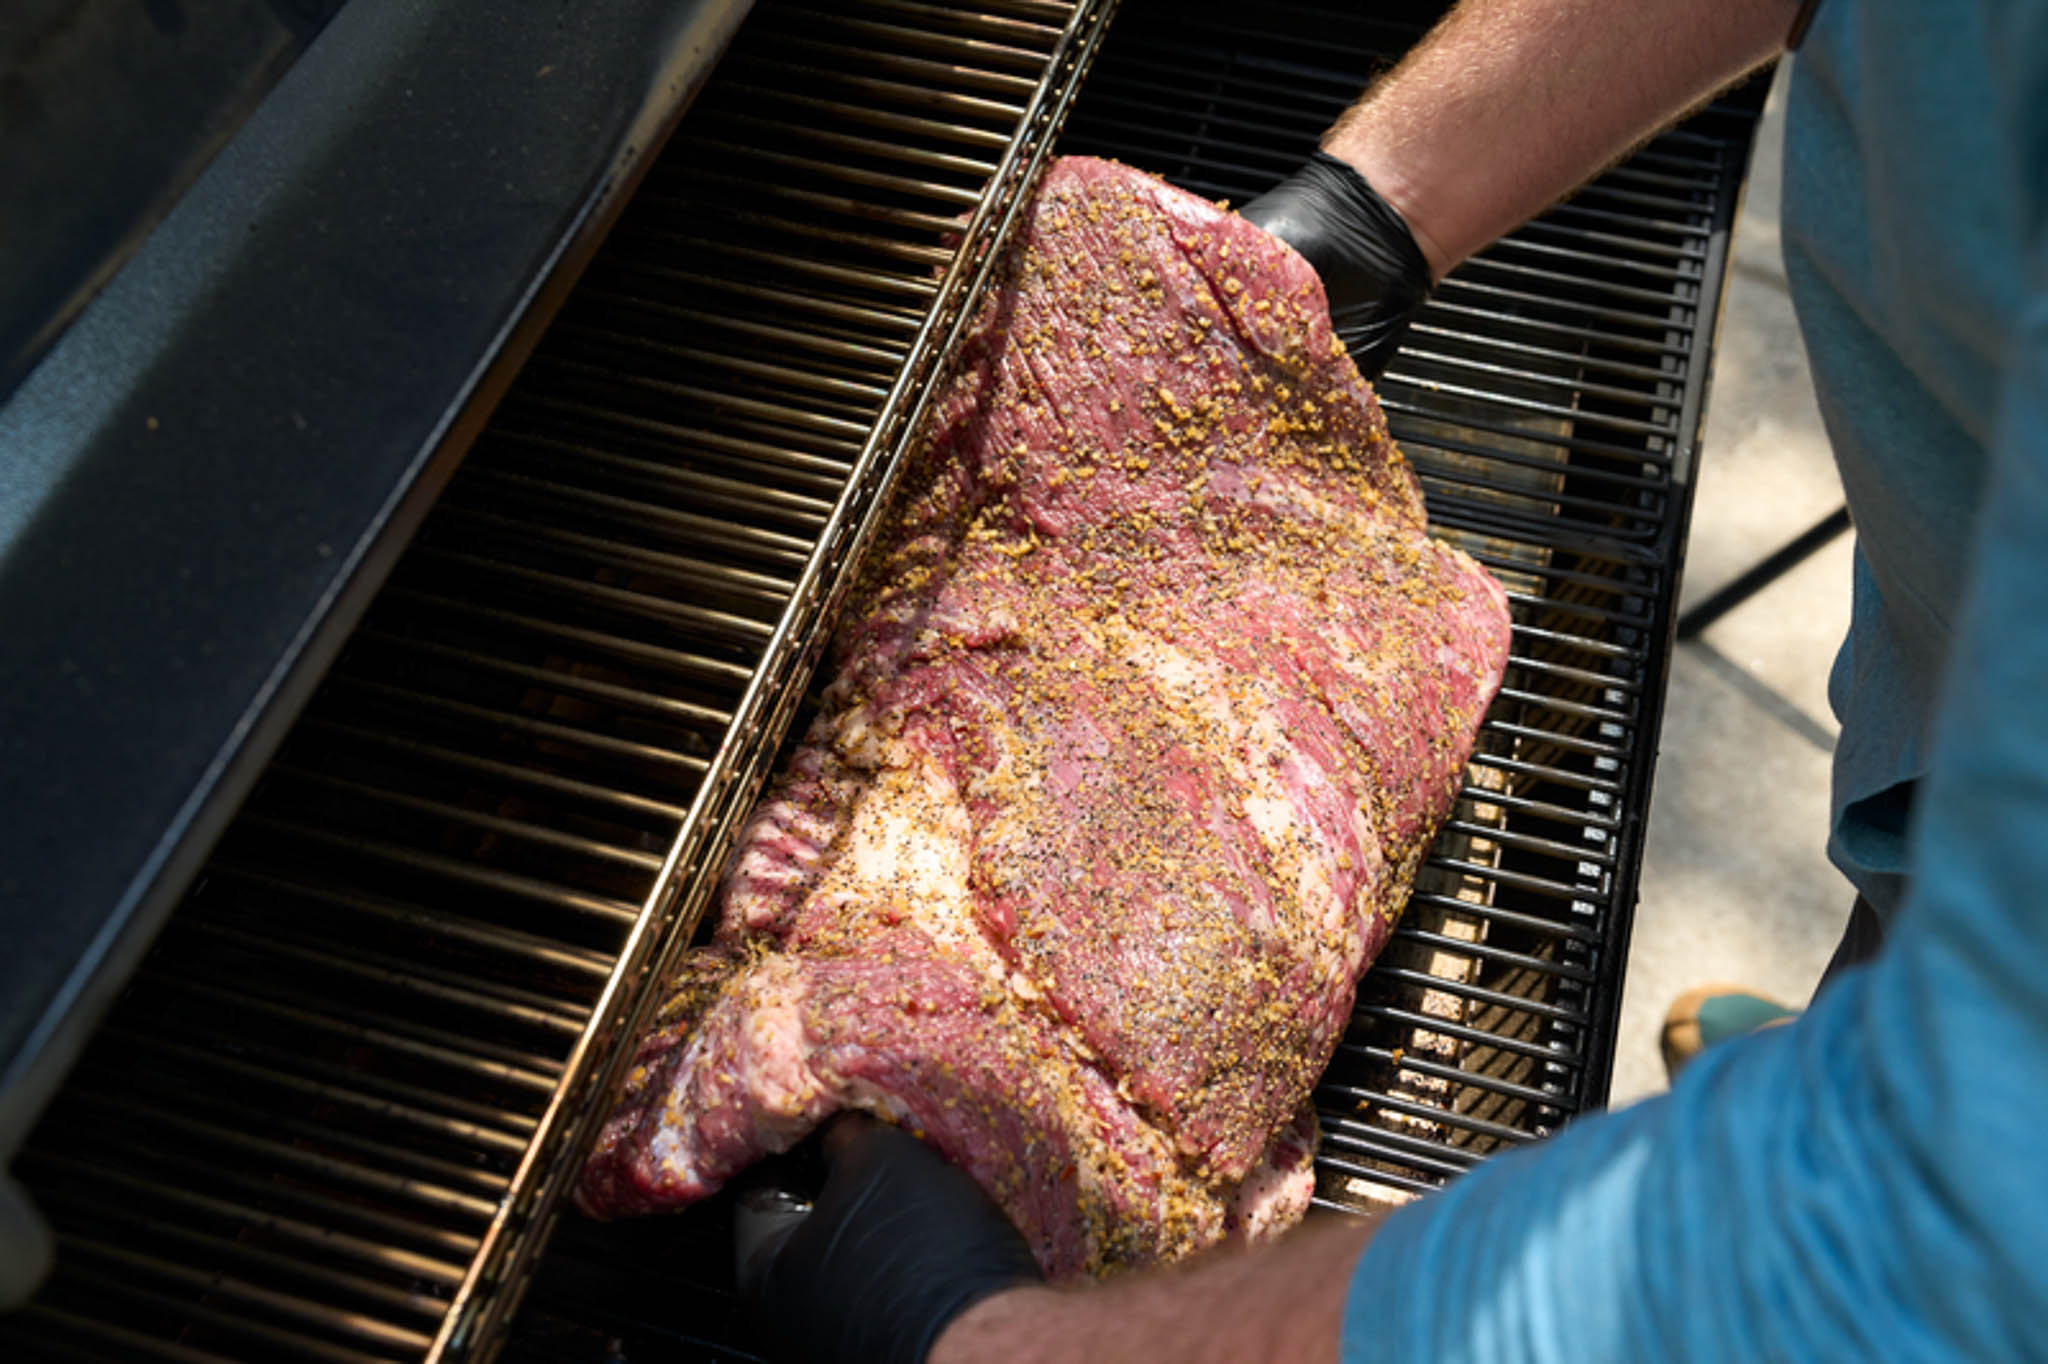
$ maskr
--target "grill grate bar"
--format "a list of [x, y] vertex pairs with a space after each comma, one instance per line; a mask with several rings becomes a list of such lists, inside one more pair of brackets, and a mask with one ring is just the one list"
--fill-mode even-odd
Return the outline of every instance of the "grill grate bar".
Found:
[[1633, 235], [1605, 231], [1555, 221], [1556, 209], [1525, 224], [1507, 240], [1520, 243], [1545, 238], [1559, 239], [1580, 246], [1605, 248], [1605, 254], [1587, 251], [1587, 260], [1636, 263], [1635, 256], [1679, 262], [1678, 268], [1688, 278], [1698, 280], [1707, 254], [1703, 243], [1704, 233], [1688, 232], [1686, 244], [1676, 244]]
[[[1621, 333], [1594, 325], [1583, 325], [1515, 310], [1512, 297], [1505, 306], [1489, 307], [1461, 301], [1454, 290], [1437, 293], [1421, 316], [1422, 324], [1469, 320], [1473, 329], [1468, 333], [1452, 333], [1491, 343], [1501, 331], [1532, 333], [1600, 350], [1611, 358], [1619, 354], [1655, 356], [1666, 362], [1683, 358], [1688, 352], [1684, 341], [1661, 329], [1652, 334]], [[1683, 375], [1659, 370], [1659, 382], [1677, 383]], [[1648, 326], [1646, 319], [1632, 319]]]
[[779, 391], [795, 395], [798, 391], [851, 401], [857, 411], [860, 405], [878, 403], [887, 393], [886, 383], [858, 382], [818, 371], [748, 358], [727, 352], [674, 344], [627, 331], [567, 320], [558, 327], [557, 336], [564, 340], [597, 341], [625, 350], [638, 350], [670, 360], [682, 361], [779, 385]]
[[1412, 456], [1410, 462], [1426, 491], [1444, 511], [1447, 526], [1451, 512], [1463, 509], [1476, 514], [1490, 514], [1499, 525], [1506, 525], [1505, 517], [1510, 498], [1523, 521], [1561, 520], [1565, 512], [1581, 513], [1581, 522], [1597, 528], [1608, 528], [1603, 512], [1611, 515], [1612, 507], [1596, 496], [1532, 492], [1511, 477], [1481, 477], [1455, 463]]
[[[1464, 1070], [1421, 1058], [1401, 1050], [1346, 1040], [1336, 1048], [1340, 1055], [1382, 1064], [1424, 1078], [1451, 1082], [1498, 1096], [1552, 1109], [1566, 1098], [1563, 1094], [1476, 1071]], [[1441, 1025], [1441, 1020], [1431, 1018], [1426, 1026], [1433, 1031]], [[1490, 1046], [1500, 1040], [1488, 1034], [1485, 1042]]]
[[[501, 1173], [469, 1163], [436, 1156], [423, 1149], [399, 1146], [378, 1138], [323, 1129], [318, 1123], [307, 1119], [283, 1117], [237, 1099], [217, 1099], [214, 1114], [247, 1121], [251, 1127], [259, 1126], [285, 1137], [298, 1137], [365, 1157], [368, 1168], [393, 1171], [411, 1169], [422, 1173], [430, 1187], [444, 1199], [461, 1200], [475, 1197], [456, 1185], [489, 1193], [501, 1189], [506, 1177]], [[176, 1095], [167, 1093], [148, 1100], [130, 1100], [137, 1110], [151, 1117], [161, 1116], [160, 1104], [175, 1102]], [[216, 1131], [222, 1130], [215, 1124], [206, 1124]], [[149, 1077], [147, 1083], [156, 1083], [155, 1077]]]
[[[1572, 1023], [1583, 1023], [1587, 1021], [1582, 1010], [1507, 994], [1475, 985], [1449, 981], [1395, 965], [1390, 965], [1378, 973], [1380, 985], [1404, 982], [1488, 1003], [1507, 1010], [1525, 1012]], [[1511, 1039], [1493, 1038], [1504, 1046]], [[1427, 1024], [1426, 1017], [1413, 1020]]]
[[814, 112], [840, 122], [860, 123], [908, 137], [926, 138], [1000, 152], [1008, 141], [1003, 135], [990, 129], [871, 107], [863, 104], [788, 92], [770, 92], [761, 86], [738, 84], [734, 88], [748, 94], [772, 97], [786, 108]]
[[1665, 289], [1587, 277], [1585, 273], [1545, 268], [1502, 258], [1506, 253], [1496, 249], [1478, 253], [1464, 269], [1511, 277], [1531, 288], [1551, 283], [1565, 283], [1596, 296], [1647, 304], [1645, 315], [1654, 318], [1666, 315], [1674, 303], [1691, 304], [1697, 285], [1679, 272], [1671, 272]]
[[1412, 898], [1412, 903], [1449, 910], [1475, 918], [1493, 921], [1502, 925], [1539, 936], [1569, 939], [1585, 944], [1597, 943], [1599, 936], [1593, 926], [1587, 923], [1562, 922], [1506, 907], [1465, 901], [1421, 891]]
[[[168, 1133], [196, 1140], [223, 1159], [248, 1159], [273, 1169], [288, 1171], [348, 1187], [362, 1193], [412, 1205], [423, 1212], [463, 1219], [480, 1227], [495, 1209], [495, 1201], [375, 1166], [328, 1155], [281, 1141], [271, 1140], [194, 1119], [154, 1106], [146, 1115]], [[116, 1110], [110, 1116], [116, 1121], [124, 1115]], [[102, 1105], [110, 1111], [121, 1105]]]
[[1461, 819], [1453, 817], [1444, 826], [1447, 830], [1489, 839], [1499, 846], [1540, 852], [1610, 867], [1614, 860], [1611, 852], [1597, 847], [1584, 845], [1575, 846], [1556, 840], [1525, 833], [1495, 828], [1489, 825]]
[[[603, 262], [608, 270], [630, 278], [677, 288], [693, 298], [708, 294], [729, 294], [775, 309], [778, 315], [810, 315], [853, 328], [891, 333], [876, 344], [915, 333], [920, 321], [917, 313], [892, 304], [823, 295], [802, 289], [803, 280], [782, 280], [772, 285], [735, 277], [707, 275], [654, 261]], [[676, 428], [676, 434], [686, 439], [695, 433], [686, 428]], [[528, 395], [517, 393], [507, 396], [515, 401]], [[607, 276], [596, 273], [600, 288]]]
[[[1591, 251], [1577, 246], [1565, 246], [1540, 240], [1541, 235], [1518, 232], [1504, 237], [1485, 253], [1493, 258], [1527, 255], [1575, 266], [1581, 271], [1617, 270], [1633, 277], [1647, 277], [1663, 281], [1695, 286], [1699, 283], [1696, 257], [1680, 257], [1686, 264], [1674, 265]], [[1553, 278], [1575, 280], [1577, 276], [1566, 271], [1551, 272]], [[1653, 300], [1668, 299], [1670, 295], [1653, 295]]]
[[[298, 1058], [283, 1058], [271, 1050], [247, 1046], [243, 1054], [264, 1056], [271, 1062], [265, 1065], [161, 1037], [122, 1031], [118, 1032], [136, 1049], [160, 1053], [181, 1063], [230, 1073], [237, 1082], [290, 1089], [319, 1099], [373, 1110], [378, 1116], [410, 1124], [460, 1142], [509, 1154], [518, 1154], [533, 1125], [516, 1113], [467, 1103], [455, 1097]], [[431, 1112], [430, 1107], [466, 1113], [466, 1118]], [[314, 1077], [324, 1074], [332, 1078], [324, 1082]]]
[[1588, 830], [1605, 831], [1617, 828], [1620, 822], [1613, 814], [1600, 811], [1575, 808], [1468, 784], [1460, 791], [1460, 799], [1469, 802], [1524, 813], [1547, 820], [1573, 824]]
[[1587, 887], [1519, 871], [1440, 855], [1426, 859], [1425, 865], [1438, 870], [1458, 874], [1483, 884], [1488, 883], [1569, 901], [1587, 894]]
[[530, 1092], [545, 1092], [552, 1088], [551, 1070], [559, 1068], [559, 1063], [543, 1056], [523, 1055], [516, 1062], [504, 1059], [504, 1049], [480, 1046], [464, 1038], [479, 1050], [453, 1045], [446, 1034], [424, 1030], [394, 1019], [330, 1003], [326, 1013], [283, 1003], [254, 993], [242, 993], [194, 979], [172, 977], [165, 982], [170, 989], [228, 1007], [268, 1015], [268, 1020], [335, 1036], [355, 1044], [398, 1052], [467, 1077]]
[[319, 786], [330, 792], [358, 796], [374, 803], [421, 814], [516, 840], [523, 840], [596, 860], [617, 862], [650, 873], [659, 870], [661, 859], [652, 853], [571, 835], [547, 828], [428, 798], [415, 796], [282, 763], [272, 767], [272, 774]]
[[386, 599], [420, 604], [452, 616], [461, 616], [565, 644], [587, 648], [599, 654], [659, 670], [682, 681], [702, 685], [736, 685], [745, 683], [746, 668], [729, 660], [710, 657], [650, 643], [621, 635], [489, 606], [485, 606], [399, 585], [387, 590]]
[[[1634, 449], [1610, 440], [1597, 440], [1578, 435], [1537, 437], [1533, 441], [1510, 420], [1496, 420], [1467, 409], [1454, 429], [1467, 433], [1483, 433], [1519, 443], [1525, 442], [1571, 455], [1605, 456], [1643, 468], [1670, 463], [1670, 455], [1662, 442], [1653, 441]], [[1435, 420], [1430, 416], [1434, 395], [1419, 394], [1410, 400], [1389, 392], [1380, 399], [1397, 442], [1415, 441], [1427, 445], [1435, 435]], [[1616, 514], [1636, 514], [1637, 505], [1617, 505]], [[1651, 556], [1644, 556], [1645, 562], [1655, 562]]]
[[[706, 138], [702, 145], [748, 163], [760, 163], [822, 182], [883, 191], [958, 209], [972, 209], [979, 196], [955, 185], [834, 162], [788, 152], [769, 152], [741, 143]], [[905, 226], [936, 227], [945, 220], [929, 210], [866, 202], [843, 197], [845, 191], [801, 191], [785, 188], [770, 188], [767, 192], [783, 199], [844, 211], [861, 218], [895, 222]], [[877, 275], [866, 282], [916, 293], [911, 281], [889, 281]], [[722, 173], [699, 172], [729, 182], [742, 177]]]
[[1470, 942], [1405, 926], [1395, 930], [1394, 936], [1398, 939], [1450, 953], [1523, 969], [1537, 973], [1590, 984], [1597, 980], [1597, 974], [1586, 968], [1544, 959], [1527, 953], [1512, 951], [1483, 943]]
[[1321, 1141], [1328, 1154], [1322, 1162], [1326, 1168], [1338, 1168], [1345, 1155], [1376, 1159], [1396, 1159], [1406, 1166], [1440, 1178], [1448, 1179], [1464, 1172], [1478, 1162], [1480, 1155], [1451, 1148], [1435, 1148], [1431, 1144], [1382, 1129], [1357, 1129], [1341, 1125], [1323, 1129]]
[[[128, 1333], [103, 1331], [101, 1318], [110, 1303], [145, 1304], [173, 1320], [196, 1319], [212, 1325], [229, 1335], [258, 1343], [271, 1352], [283, 1351], [282, 1358], [308, 1358], [338, 1364], [378, 1364], [393, 1357], [387, 1353], [370, 1354], [338, 1346], [203, 1303], [187, 1304], [183, 1299], [130, 1282], [130, 1276], [113, 1274], [86, 1264], [74, 1272], [92, 1290], [86, 1300], [94, 1314], [86, 1333], [95, 1336], [111, 1335], [117, 1339]], [[163, 1341], [152, 1341], [149, 1348], [160, 1351], [166, 1347]], [[201, 1359], [219, 1359], [223, 1356], [199, 1354]], [[169, 1358], [183, 1358], [187, 1356], [174, 1354]]]
[[[384, 749], [421, 765], [412, 769], [423, 773], [439, 768], [457, 769], [478, 779], [501, 782], [514, 787], [531, 788], [570, 807], [602, 806], [610, 813], [640, 818], [653, 824], [682, 818], [682, 808], [644, 797], [617, 787], [579, 781], [552, 772], [492, 759], [392, 734], [387, 730], [326, 720], [315, 714], [302, 722], [301, 737], [320, 736], [344, 743]], [[540, 940], [536, 940], [532, 950], [541, 950]], [[520, 941], [516, 934], [504, 941]]]
[[[605, 681], [559, 669], [526, 665], [500, 656], [373, 628], [363, 630], [358, 638], [378, 645], [457, 663], [467, 669], [514, 678], [561, 692], [646, 713], [712, 733], [721, 733], [731, 716], [718, 708]], [[707, 574], [713, 583], [719, 579]]]
[[261, 1308], [341, 1336], [352, 1336], [378, 1346], [421, 1352], [432, 1341], [430, 1336], [415, 1330], [407, 1330], [359, 1312], [350, 1312], [218, 1272], [209, 1272], [100, 1242], [86, 1242], [60, 1234], [58, 1240], [64, 1250], [110, 1263], [123, 1273], [170, 1282], [195, 1291]]
[[473, 865], [456, 858], [360, 834], [342, 833], [270, 815], [250, 813], [245, 822], [254, 830], [322, 844], [341, 852], [447, 878], [473, 889], [504, 893], [579, 915], [586, 915], [619, 924], [629, 924], [635, 916], [631, 906], [619, 900], [589, 894], [517, 874]]
[[[78, 1196], [72, 1205], [122, 1223], [133, 1241], [150, 1243], [162, 1255], [189, 1254], [211, 1263], [232, 1266], [245, 1273], [283, 1270], [296, 1289], [294, 1314], [329, 1323], [355, 1317], [358, 1308], [430, 1324], [441, 1312], [434, 1298], [353, 1272], [306, 1260], [271, 1256], [267, 1248], [233, 1240], [197, 1228], [188, 1221], [141, 1215], [126, 1206], [114, 1204], [103, 1193]], [[373, 1325], [364, 1333], [384, 1343], [410, 1344], [419, 1332]], [[317, 1246], [323, 1241], [320, 1228], [304, 1227], [306, 1243]], [[277, 1300], [267, 1295], [257, 1300], [274, 1307]], [[265, 1226], [270, 1230], [283, 1230], [272, 1218]], [[209, 1291], [217, 1291], [218, 1277], [208, 1283]], [[166, 1262], [153, 1256], [151, 1261], [160, 1266]]]
[[[791, 8], [806, 26], [853, 36], [890, 53], [895, 61], [920, 60], [898, 54], [929, 54], [933, 59], [961, 63], [969, 67], [974, 81], [988, 80], [996, 74], [987, 68], [1006, 69], [1017, 74], [1027, 93], [1034, 86], [1045, 56], [1042, 51], [945, 31], [931, 24], [907, 25], [892, 21], [856, 18], [831, 9], [805, 6]], [[841, 41], [837, 47], [857, 47], [854, 43]]]
[[[353, 1225], [386, 1238], [380, 1243], [396, 1249], [409, 1245], [435, 1251], [466, 1261], [478, 1245], [477, 1237], [371, 1206], [352, 1192], [341, 1198], [300, 1183], [283, 1182], [273, 1177], [254, 1176], [234, 1168], [221, 1169], [191, 1158], [162, 1158], [159, 1154], [147, 1163], [162, 1176], [151, 1181], [153, 1187], [162, 1187], [175, 1178], [180, 1188], [200, 1184], [238, 1196], [249, 1206], [269, 1210], [279, 1207], [296, 1208], [322, 1220], [313, 1225], [338, 1228]], [[96, 1178], [120, 1172], [108, 1159], [86, 1160]]]
[[[982, 179], [994, 171], [994, 163], [955, 153], [836, 131], [771, 116], [722, 111], [717, 121], [766, 135], [790, 137], [805, 143], [885, 160], [899, 161], [922, 170], [930, 170]], [[940, 248], [928, 247], [924, 249], [926, 263], [943, 265], [948, 257]]]
[[[605, 289], [594, 283], [583, 287], [579, 300], [592, 309], [605, 308], [668, 319], [759, 340], [779, 348], [795, 347], [859, 366], [867, 372], [885, 376], [903, 361], [903, 352], [885, 339], [864, 341], [810, 327], [773, 323], [723, 312], [668, 302], [639, 293]], [[942, 265], [946, 253], [919, 244], [892, 242], [866, 234], [834, 231], [823, 238], [842, 245], [865, 245], [916, 261]], [[847, 308], [854, 316], [836, 315], [835, 321], [853, 321], [887, 330], [897, 315], [883, 313], [865, 314]], [[702, 288], [740, 289], [739, 283], [694, 276], [685, 281]], [[777, 221], [765, 215], [734, 211], [733, 220], [749, 225], [769, 225]], [[774, 300], [780, 305], [803, 297], [785, 294]], [[803, 299], [813, 305], [830, 301]], [[819, 309], [822, 314], [833, 315], [833, 310]], [[676, 432], [687, 440], [689, 432]]]
[[800, 557], [801, 538], [761, 527], [743, 525], [700, 514], [680, 511], [647, 501], [581, 488], [551, 479], [496, 469], [472, 471], [465, 480], [490, 484], [489, 490], [597, 516], [671, 535], [675, 544], [701, 548], [730, 550], [778, 567], [791, 567]]
[[104, 1190], [118, 1189], [134, 1199], [168, 1204], [191, 1213], [243, 1224], [256, 1237], [276, 1236], [301, 1243], [316, 1251], [341, 1255], [369, 1267], [403, 1277], [427, 1279], [451, 1286], [460, 1280], [461, 1263], [405, 1250], [387, 1242], [354, 1235], [328, 1226], [268, 1211], [260, 1207], [136, 1177], [128, 1172], [61, 1156], [39, 1156], [36, 1163], [72, 1176], [69, 1185]]
[[1565, 682], [1625, 693], [1640, 691], [1640, 683], [1630, 676], [1598, 672], [1562, 664], [1518, 653], [1510, 656], [1509, 675], [1512, 679], [1517, 671], [1553, 677]]
[[773, 628], [760, 620], [702, 607], [643, 592], [597, 583], [485, 556], [428, 544], [421, 547], [422, 556], [517, 582], [523, 586], [577, 599], [588, 604], [647, 617], [683, 631], [702, 634], [718, 641], [764, 642]]
[[922, 25], [950, 24], [984, 32], [1007, 35], [1013, 41], [1032, 44], [1043, 54], [1059, 41], [1062, 29], [1072, 19], [1072, 6], [1059, 0], [1000, 0], [971, 9], [961, 6], [926, 3], [921, 0], [868, 0], [867, 7], [918, 21]]
[[1506, 1144], [1528, 1144], [1537, 1139], [1538, 1134], [1456, 1110], [1447, 1110], [1413, 1101], [1398, 1095], [1357, 1087], [1329, 1084], [1323, 1088], [1328, 1096], [1350, 1098], [1353, 1104], [1352, 1111], [1319, 1108], [1319, 1119], [1354, 1123], [1361, 1122], [1359, 1115], [1374, 1108], [1413, 1117], [1424, 1118], [1461, 1132]]
[[1611, 707], [1594, 705], [1563, 697], [1544, 695], [1511, 686], [1504, 686], [1500, 693], [1501, 698], [1546, 712], [1567, 715], [1580, 719], [1610, 722], [1616, 724], [1629, 724], [1634, 718], [1629, 712]]
[[[1403, 362], [1439, 369], [1451, 369], [1509, 384], [1521, 384], [1544, 389], [1563, 389], [1577, 396], [1607, 397], [1633, 405], [1660, 409], [1670, 406], [1675, 399], [1621, 386], [1588, 380], [1583, 375], [1551, 374], [1527, 368], [1424, 349], [1412, 341], [1402, 351]], [[1655, 424], [1661, 432], [1669, 434], [1667, 422]]]
[[226, 946], [238, 946], [271, 955], [285, 963], [296, 962], [309, 967], [308, 980], [321, 972], [349, 977], [349, 986], [369, 985], [417, 994], [433, 1003], [489, 1017], [492, 1021], [539, 1033], [573, 1036], [581, 1022], [582, 1009], [528, 990], [487, 981], [473, 981], [463, 975], [400, 960], [353, 945], [329, 941], [312, 946], [300, 940], [304, 936], [289, 929], [262, 934], [224, 923], [197, 921], [188, 926], [191, 932]]
[[[1006, 95], [1021, 101], [1029, 101], [1036, 91], [1036, 77], [985, 70], [966, 65], [954, 65], [929, 58], [869, 48], [857, 55], [864, 68], [909, 78], [940, 88], [959, 88], [989, 94]], [[832, 63], [846, 63], [855, 56], [843, 46], [825, 40], [785, 33], [781, 42], [787, 47], [819, 54]]]
[[1573, 601], [1555, 601], [1532, 593], [1510, 590], [1507, 595], [1510, 603], [1527, 607], [1533, 612], [1539, 610], [1551, 613], [1555, 618], [1572, 618], [1593, 623], [1600, 628], [1622, 627], [1643, 628], [1648, 626], [1648, 620], [1639, 614]]
[[[627, 454], [602, 448], [588, 441], [533, 431], [496, 432], [491, 447], [504, 458], [539, 466], [566, 459], [575, 462], [580, 476], [612, 476], [645, 489], [653, 489], [744, 518], [786, 521], [813, 533], [831, 511], [830, 499], [788, 488], [767, 486], [719, 473], [686, 468], [643, 453]], [[704, 563], [692, 566], [710, 577], [732, 572], [728, 566]], [[791, 583], [780, 579], [762, 579], [785, 592]]]
[[[1429, 1013], [1370, 1002], [1360, 1002], [1353, 1018], [1383, 1022], [1404, 1030], [1419, 1030], [1437, 1038], [1451, 1038], [1498, 1052], [1505, 1052], [1562, 1066], [1571, 1066], [1570, 1059], [1559, 1060], [1547, 1043], [1532, 1043], [1511, 1035], [1503, 1035], [1492, 1030], [1450, 1021]], [[1431, 989], [1442, 988], [1437, 984], [1432, 984]]]
[[[429, 712], [439, 719], [460, 720], [504, 731], [516, 731], [540, 739], [587, 748], [620, 759], [687, 772], [701, 772], [706, 762], [695, 755], [523, 715], [342, 674], [331, 680], [330, 686], [361, 693], [407, 710]], [[325, 837], [317, 830], [300, 830], [304, 835]], [[618, 907], [614, 904], [600, 912], [614, 912]], [[537, 893], [557, 894], [550, 889]]]
[[814, 89], [820, 85], [842, 88], [885, 102], [893, 100], [933, 112], [983, 117], [998, 125], [1011, 123], [1023, 113], [1023, 105], [932, 85], [880, 78], [837, 67], [791, 62], [784, 57], [768, 58], [751, 54], [733, 59], [727, 64], [771, 74], [781, 79], [766, 80], [751, 89]]
[[[1608, 324], [1581, 334], [1588, 338], [1611, 342], [1625, 338], [1626, 333], [1613, 333], [1612, 327], [1636, 327], [1648, 333], [1648, 340], [1667, 353], [1684, 342], [1671, 338], [1688, 336], [1693, 329], [1689, 316], [1673, 315], [1690, 313], [1689, 300], [1669, 300], [1664, 311], [1639, 310], [1573, 298], [1566, 302], [1533, 288], [1476, 280], [1455, 271], [1442, 285], [1442, 296], [1450, 302], [1467, 301], [1475, 297], [1490, 301], [1497, 307], [1535, 307], [1556, 315], [1580, 319], [1585, 323]], [[1474, 266], [1483, 266], [1487, 263], [1475, 257]]]
[[[21, 1309], [17, 1321], [30, 1348], [43, 1352], [47, 1357], [76, 1359], [95, 1364], [109, 1357], [85, 1342], [106, 1342], [120, 1347], [119, 1359], [153, 1358], [171, 1360], [178, 1364], [234, 1364], [224, 1356], [197, 1349], [108, 1320], [102, 1315], [83, 1315], [38, 1302]], [[38, 1321], [55, 1329], [47, 1334], [37, 1329]], [[97, 1312], [104, 1313], [106, 1304], [102, 1301], [92, 1304]]]

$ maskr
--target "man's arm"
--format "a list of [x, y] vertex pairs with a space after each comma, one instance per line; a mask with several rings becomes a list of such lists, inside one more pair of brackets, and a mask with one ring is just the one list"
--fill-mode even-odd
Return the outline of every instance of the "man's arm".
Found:
[[1796, 0], [1465, 0], [1392, 72], [1341, 118], [1324, 140], [1323, 149], [1352, 165], [1405, 218], [1438, 279], [1460, 260], [1549, 205], [1676, 116], [1781, 51], [1799, 7]]
[[1102, 1288], [1021, 1288], [983, 1300], [956, 1319], [930, 1352], [930, 1364], [1080, 1364], [1097, 1361], [1175, 1360], [1190, 1364], [1242, 1364], [1259, 1360], [1326, 1361], [1337, 1359], [1348, 1283], [1374, 1225], [1362, 1219], [1333, 1219], [1304, 1226], [1269, 1248], [1215, 1251], [1180, 1267], [1118, 1281]]

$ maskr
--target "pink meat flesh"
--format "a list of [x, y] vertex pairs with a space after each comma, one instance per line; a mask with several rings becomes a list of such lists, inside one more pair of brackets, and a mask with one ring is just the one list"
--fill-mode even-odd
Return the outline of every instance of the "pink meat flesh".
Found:
[[1173, 1257], [1232, 1234], [1263, 1235], [1298, 1219], [1312, 1189], [1313, 1116], [1303, 1104], [1345, 1027], [1356, 982], [1382, 945], [1459, 780], [1506, 661], [1510, 623], [1502, 589], [1466, 555], [1426, 536], [1421, 497], [1372, 393], [1333, 339], [1319, 281], [1295, 252], [1224, 210], [1120, 165], [1074, 157], [1053, 164], [963, 345], [910, 465], [892, 520], [835, 639], [835, 676], [818, 719], [745, 830], [727, 867], [713, 941], [690, 957], [576, 1192], [600, 1217], [684, 1206], [843, 1108], [869, 1110], [919, 1132], [990, 1190], [1056, 1277]]

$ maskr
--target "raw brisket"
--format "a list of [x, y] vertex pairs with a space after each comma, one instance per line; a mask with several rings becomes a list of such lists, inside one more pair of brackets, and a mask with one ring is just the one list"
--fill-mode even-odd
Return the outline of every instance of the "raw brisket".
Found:
[[714, 940], [691, 956], [577, 1190], [581, 1206], [600, 1217], [686, 1205], [845, 1107], [907, 1125], [973, 1174], [1006, 1209], [1054, 1277], [1171, 1257], [1236, 1232], [1255, 1236], [1298, 1219], [1312, 1190], [1310, 1094], [1459, 781], [1508, 651], [1505, 594], [1465, 555], [1426, 536], [1422, 502], [1372, 393], [1333, 339], [1319, 281], [1295, 252], [1226, 211], [1123, 166], [1071, 158], [1050, 167], [914, 454], [895, 513], [839, 633], [823, 711], [741, 836], [725, 873]]

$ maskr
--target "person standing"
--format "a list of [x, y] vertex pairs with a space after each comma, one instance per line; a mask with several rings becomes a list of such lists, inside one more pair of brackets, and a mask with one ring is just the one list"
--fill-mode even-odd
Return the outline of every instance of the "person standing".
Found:
[[971, 1182], [903, 1132], [852, 1119], [826, 1134], [830, 1175], [815, 1209], [754, 1249], [742, 1276], [793, 1352], [821, 1360], [1490, 1361], [2048, 1358], [2048, 1038], [2048, 2], [2027, 0], [1466, 0], [1326, 135], [1321, 154], [1245, 212], [1308, 256], [1369, 369], [1382, 366], [1436, 278], [1690, 106], [1803, 36], [1789, 94], [1783, 233], [1788, 273], [1858, 536], [1852, 625], [1829, 685], [1841, 726], [1828, 850], [1862, 897], [1856, 934], [1885, 941], [1869, 962], [1841, 972], [1797, 1020], [1707, 1050], [1662, 1097], [1579, 1121], [1545, 1144], [1499, 1157], [1385, 1219], [1310, 1225], [1272, 1245], [1079, 1290], [1041, 1287], [1020, 1240]]

